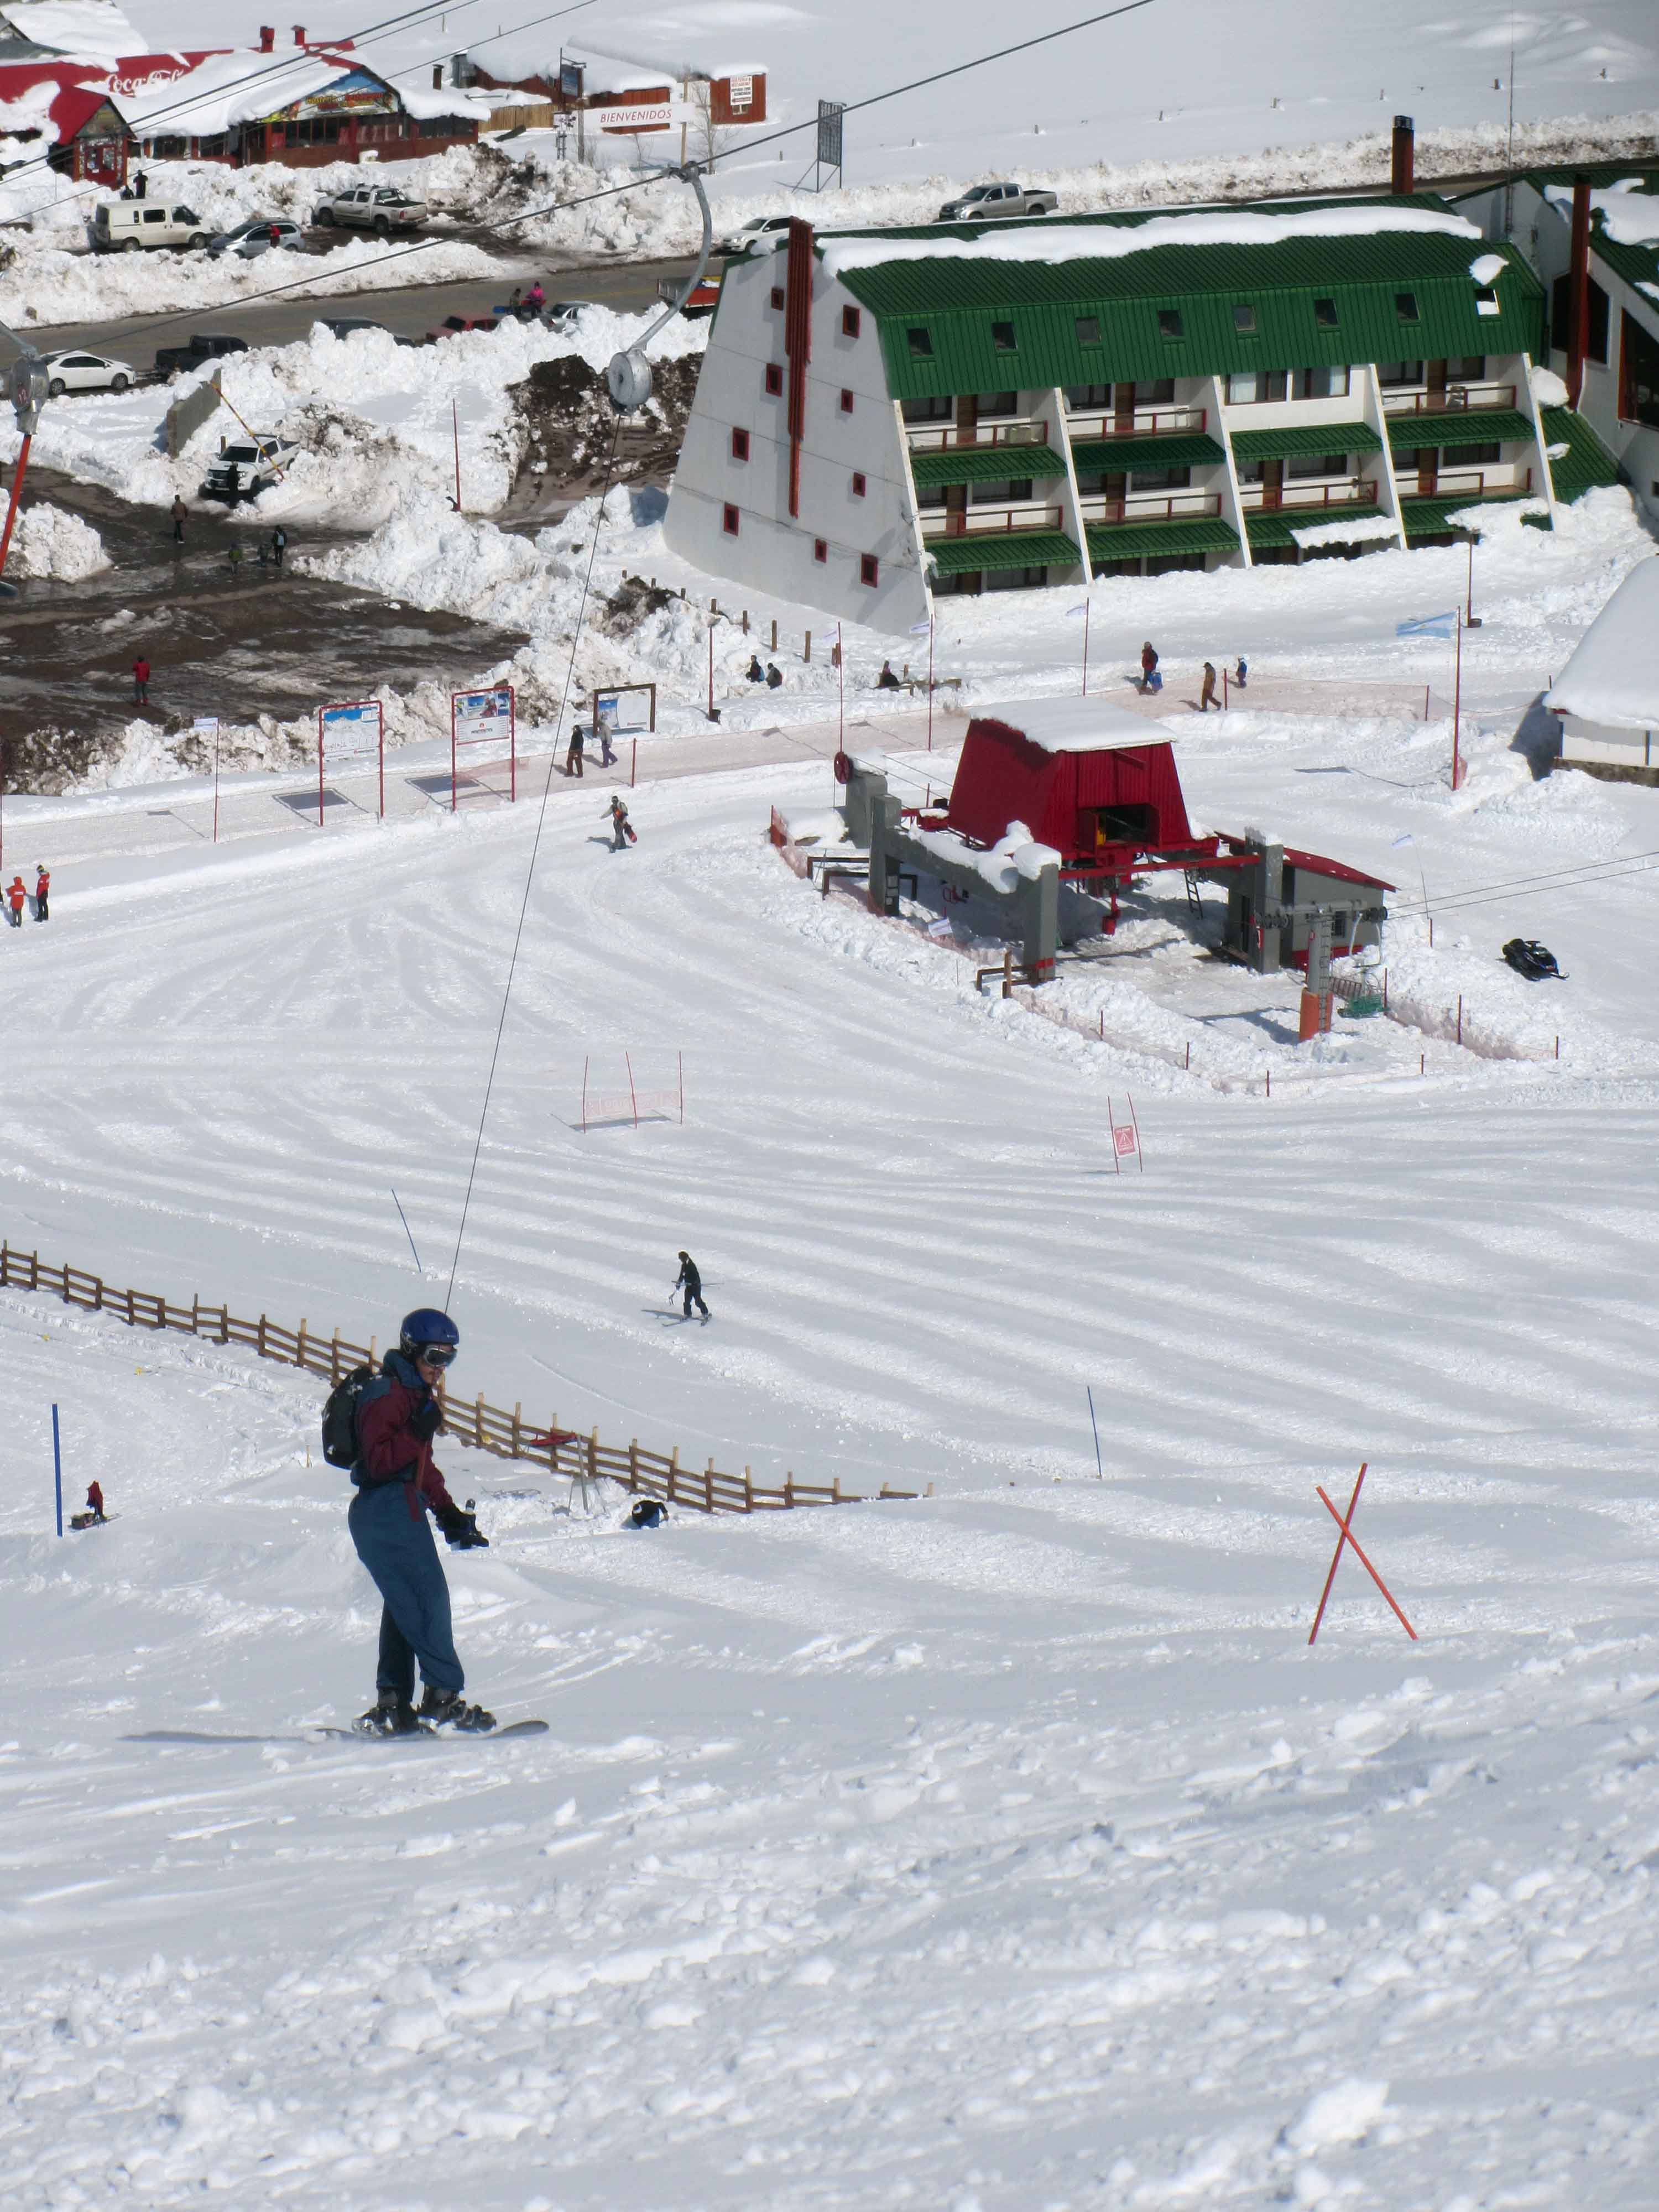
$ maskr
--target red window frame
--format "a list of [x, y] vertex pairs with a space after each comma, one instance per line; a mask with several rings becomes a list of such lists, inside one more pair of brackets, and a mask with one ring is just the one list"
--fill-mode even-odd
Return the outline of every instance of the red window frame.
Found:
[[866, 553], [860, 556], [860, 572], [862, 585], [874, 587], [878, 585], [879, 564], [878, 556]]
[[722, 521], [723, 533], [736, 538], [739, 533], [739, 509], [734, 503], [723, 503], [723, 515]]
[[731, 455], [733, 459], [745, 463], [750, 459], [750, 432], [745, 428], [733, 427], [731, 432]]
[[842, 388], [840, 392], [840, 412], [844, 415], [849, 415], [854, 411], [854, 396], [851, 389]]
[[827, 563], [828, 550], [827, 541], [817, 538], [814, 541], [813, 557], [817, 563]]
[[861, 311], [858, 307], [844, 306], [842, 310], [842, 334], [851, 338], [858, 338], [861, 332]]
[[783, 287], [773, 286], [770, 290], [770, 308], [775, 311], [781, 311], [784, 309], [786, 302], [786, 295]]
[[862, 498], [867, 495], [867, 480], [865, 473], [854, 471], [851, 478], [851, 488], [853, 495]]
[[778, 397], [782, 396], [784, 386], [784, 374], [781, 365], [775, 363], [767, 363], [764, 371], [764, 390], [769, 396]]

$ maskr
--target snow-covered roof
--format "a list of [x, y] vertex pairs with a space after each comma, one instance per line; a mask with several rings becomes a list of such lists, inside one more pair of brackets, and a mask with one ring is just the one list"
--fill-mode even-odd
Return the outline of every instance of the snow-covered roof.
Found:
[[17, 34], [48, 52], [114, 63], [125, 56], [144, 53], [151, 43], [110, 0], [9, 0], [0, 6], [0, 22], [9, 23]]
[[1010, 823], [1002, 838], [989, 849], [969, 842], [960, 833], [949, 828], [929, 829], [915, 826], [906, 832], [911, 840], [940, 860], [975, 871], [994, 890], [1005, 895], [1012, 894], [1021, 879], [1036, 880], [1048, 866], [1058, 866], [1062, 857], [1055, 849], [1034, 840], [1028, 825], [1017, 820]]
[[1169, 732], [1128, 710], [1105, 702], [1079, 697], [1011, 701], [973, 708], [973, 721], [996, 720], [1019, 732], [1041, 749], [1053, 753], [1097, 751], [1173, 741]]
[[1639, 731], [1659, 729], [1659, 556], [1642, 560], [1626, 578], [1582, 637], [1563, 673], [1546, 698], [1545, 706], [1600, 725]]
[[226, 133], [238, 124], [275, 114], [301, 100], [313, 99], [347, 76], [361, 74], [390, 84], [408, 113], [418, 118], [462, 113], [488, 121], [489, 106], [452, 86], [431, 87], [429, 63], [396, 79], [368, 70], [351, 54], [302, 50], [276, 58], [245, 49], [209, 57], [182, 76], [138, 94], [118, 97], [118, 106], [131, 129], [140, 136], [160, 125], [185, 136], [208, 137]]
[[[1644, 178], [1633, 176], [1606, 189], [1591, 191], [1589, 198], [1592, 217], [1599, 214], [1603, 234], [1618, 244], [1632, 246], [1659, 246], [1659, 196], [1644, 190]], [[1571, 189], [1554, 185], [1546, 186], [1545, 198], [1565, 214], [1571, 213], [1572, 196]]]

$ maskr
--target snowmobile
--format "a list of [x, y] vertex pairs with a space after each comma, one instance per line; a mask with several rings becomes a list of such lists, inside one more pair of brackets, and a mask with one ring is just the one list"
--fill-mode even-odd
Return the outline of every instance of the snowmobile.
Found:
[[1517, 973], [1528, 980], [1565, 980], [1553, 953], [1539, 941], [1516, 939], [1504, 944], [1502, 949], [1503, 958]]

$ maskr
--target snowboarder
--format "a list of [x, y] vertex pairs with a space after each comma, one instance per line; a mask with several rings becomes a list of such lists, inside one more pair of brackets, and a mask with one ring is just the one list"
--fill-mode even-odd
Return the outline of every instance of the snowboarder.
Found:
[[[451, 1547], [488, 1546], [471, 1516], [457, 1506], [432, 1458], [431, 1443], [442, 1418], [436, 1387], [459, 1352], [459, 1331], [446, 1314], [426, 1308], [408, 1313], [401, 1324], [398, 1349], [384, 1354], [380, 1376], [364, 1386], [356, 1416], [357, 1457], [350, 1471], [356, 1491], [348, 1519], [354, 1546], [383, 1598], [375, 1702], [357, 1723], [367, 1734], [410, 1734], [423, 1724], [480, 1733], [495, 1728], [495, 1717], [464, 1698], [465, 1674], [454, 1650], [448, 1589], [427, 1518], [429, 1510]], [[424, 1687], [420, 1706], [413, 1705], [416, 1656]]]
[[182, 545], [184, 542], [184, 527], [188, 511], [180, 495], [175, 495], [170, 511], [173, 526], [173, 541], [175, 544]]
[[10, 926], [21, 928], [23, 908], [27, 898], [27, 893], [21, 877], [18, 874], [6, 889], [4, 894]]
[[781, 672], [775, 663], [769, 662], [766, 670], [765, 680], [769, 689], [777, 689], [782, 685], [783, 680]]
[[272, 531], [270, 542], [270, 549], [276, 570], [281, 574], [287, 543], [286, 532], [278, 524]]
[[148, 687], [150, 678], [150, 665], [146, 658], [141, 654], [132, 664], [135, 704], [148, 704]]
[[757, 653], [751, 653], [750, 661], [745, 672], [746, 679], [752, 684], [764, 684], [766, 680], [766, 672], [760, 661]]
[[50, 874], [45, 865], [38, 865], [34, 899], [34, 917], [38, 922], [46, 922], [49, 918]]
[[700, 1272], [688, 1253], [682, 1249], [678, 1255], [681, 1268], [670, 1294], [684, 1287], [683, 1315], [685, 1319], [690, 1319], [693, 1303], [696, 1305], [704, 1322], [711, 1316], [702, 1296]]
[[1200, 705], [1201, 712], [1206, 712], [1212, 704], [1220, 712], [1221, 702], [1217, 692], [1217, 672], [1212, 663], [1206, 659], [1203, 665], [1203, 676]]
[[900, 679], [892, 669], [889, 659], [884, 659], [877, 681], [878, 688], [884, 690], [896, 690], [901, 688]]
[[86, 1501], [86, 1511], [93, 1522], [101, 1523], [106, 1520], [105, 1502], [100, 1484], [94, 1480], [88, 1486]]
[[611, 817], [613, 836], [612, 850], [618, 851], [637, 842], [636, 835], [629, 821], [626, 805], [618, 794], [614, 794], [611, 799], [608, 811]]
[[573, 725], [568, 748], [565, 771], [567, 776], [582, 777], [584, 773], [585, 727], [580, 723]]
[[1143, 642], [1140, 659], [1141, 674], [1139, 688], [1143, 695], [1150, 691], [1159, 691], [1162, 688], [1162, 678], [1158, 672], [1158, 656], [1151, 641]]
[[1233, 682], [1241, 690], [1247, 688], [1248, 664], [1243, 656], [1240, 655], [1237, 659], [1233, 674]]

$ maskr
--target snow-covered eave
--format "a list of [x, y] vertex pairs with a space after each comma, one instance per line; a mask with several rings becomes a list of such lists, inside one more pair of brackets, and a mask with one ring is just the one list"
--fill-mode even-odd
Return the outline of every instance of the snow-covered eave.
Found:
[[1024, 823], [1014, 820], [994, 846], [988, 849], [970, 843], [959, 832], [948, 828], [926, 829], [916, 823], [906, 831], [908, 839], [945, 865], [976, 873], [992, 890], [1006, 896], [1014, 891], [1021, 880], [1036, 881], [1048, 867], [1060, 867], [1062, 856], [1053, 848], [1036, 841]]

